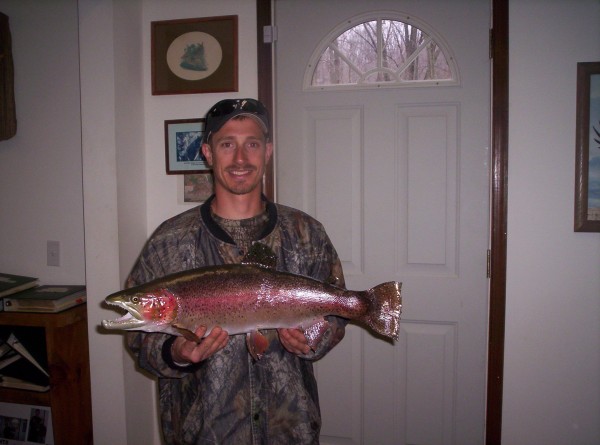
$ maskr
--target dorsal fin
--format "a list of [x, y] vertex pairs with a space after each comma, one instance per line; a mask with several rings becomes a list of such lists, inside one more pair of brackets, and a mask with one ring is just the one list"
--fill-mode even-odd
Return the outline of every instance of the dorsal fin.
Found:
[[275, 253], [267, 246], [259, 242], [255, 242], [251, 247], [248, 252], [242, 260], [242, 264], [247, 265], [257, 265], [271, 269], [275, 269], [277, 260]]

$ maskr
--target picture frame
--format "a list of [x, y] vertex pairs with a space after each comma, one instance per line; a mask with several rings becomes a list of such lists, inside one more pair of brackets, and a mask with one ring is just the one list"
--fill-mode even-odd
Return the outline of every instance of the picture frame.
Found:
[[165, 95], [228, 92], [238, 92], [238, 15], [159, 21], [151, 21], [151, 82], [153, 95]]
[[205, 119], [201, 118], [191, 119], [164, 120], [165, 144], [165, 154], [166, 172], [169, 175], [182, 174], [195, 174], [209, 172], [210, 168], [206, 162], [201, 150], [202, 139], [204, 132]]
[[600, 62], [579, 62], [577, 66], [576, 130], [576, 157], [575, 192], [575, 214], [574, 231], [579, 232], [600, 232]]
[[52, 415], [50, 407], [18, 403], [0, 402], [0, 444], [21, 444], [42, 443], [46, 445], [54, 445], [54, 433], [52, 425]]
[[199, 174], [184, 174], [184, 185], [183, 202], [188, 203], [201, 203], [206, 201], [214, 192], [214, 182], [212, 172]]

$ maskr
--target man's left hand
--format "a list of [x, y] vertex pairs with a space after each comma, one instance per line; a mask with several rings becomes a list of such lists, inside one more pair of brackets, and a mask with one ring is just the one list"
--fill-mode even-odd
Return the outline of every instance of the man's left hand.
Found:
[[310, 347], [306, 338], [303, 332], [298, 329], [277, 329], [279, 335], [280, 341], [286, 350], [291, 353], [298, 355], [307, 355], [310, 351]]

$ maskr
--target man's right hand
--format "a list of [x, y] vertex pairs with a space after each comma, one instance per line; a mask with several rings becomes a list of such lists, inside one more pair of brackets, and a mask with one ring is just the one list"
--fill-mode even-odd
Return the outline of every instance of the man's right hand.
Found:
[[197, 363], [208, 358], [218, 351], [224, 348], [227, 344], [229, 336], [227, 332], [220, 327], [214, 327], [210, 333], [205, 338], [204, 336], [208, 328], [201, 326], [194, 332], [198, 337], [203, 339], [198, 343], [187, 340], [183, 337], [178, 337], [174, 342], [171, 348], [171, 355], [174, 362], [178, 364], [186, 364]]

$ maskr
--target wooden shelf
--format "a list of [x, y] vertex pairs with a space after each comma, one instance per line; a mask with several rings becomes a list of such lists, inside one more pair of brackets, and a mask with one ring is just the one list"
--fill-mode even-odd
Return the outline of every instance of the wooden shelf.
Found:
[[50, 391], [42, 392], [5, 388], [0, 388], [0, 399], [4, 402], [10, 403], [27, 404], [43, 406], [50, 406]]
[[54, 439], [55, 444], [93, 444], [92, 427], [90, 376], [87, 322], [87, 309], [85, 304], [59, 313], [32, 313], [0, 312], [0, 326], [38, 327], [44, 329], [50, 380], [50, 390], [46, 392], [39, 392], [4, 388], [0, 388], [0, 400], [7, 402], [45, 406], [49, 406], [52, 412]]
[[14, 312], [4, 311], [0, 312], [0, 325], [9, 326], [22, 326], [33, 327], [58, 328], [79, 322], [87, 320], [87, 306], [83, 304], [61, 312], [55, 313], [36, 313]]

